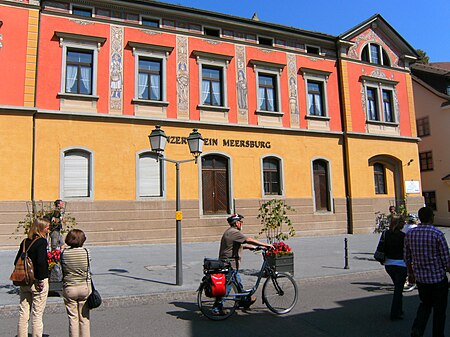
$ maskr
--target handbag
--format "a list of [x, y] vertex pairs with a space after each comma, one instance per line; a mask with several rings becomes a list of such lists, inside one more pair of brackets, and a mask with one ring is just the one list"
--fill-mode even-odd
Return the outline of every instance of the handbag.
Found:
[[28, 251], [37, 239], [36, 237], [31, 243], [26, 250], [25, 247], [26, 239], [22, 243], [23, 249], [21, 254], [16, 262], [14, 270], [10, 276], [10, 280], [14, 282], [12, 283], [17, 286], [32, 286], [35, 280], [34, 272], [34, 268], [32, 260], [28, 257]]
[[376, 250], [374, 254], [374, 259], [380, 263], [383, 265], [386, 259], [384, 249], [385, 231], [384, 231], [381, 236]]
[[86, 283], [88, 280], [88, 275], [90, 275], [91, 277], [91, 285], [92, 291], [90, 295], [88, 297], [86, 302], [89, 309], [94, 309], [99, 307], [102, 303], [102, 299], [100, 293], [96, 290], [92, 279], [92, 274], [90, 268], [90, 264], [88, 251], [85, 249], [87, 254], [88, 268], [88, 273], [86, 277]]

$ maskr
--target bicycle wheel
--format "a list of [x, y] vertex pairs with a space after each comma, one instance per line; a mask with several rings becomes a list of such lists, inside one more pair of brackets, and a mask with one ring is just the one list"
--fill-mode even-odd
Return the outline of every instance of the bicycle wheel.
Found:
[[237, 299], [234, 295], [237, 292], [234, 284], [232, 284], [230, 292], [227, 296], [222, 298], [220, 302], [221, 310], [218, 314], [214, 314], [213, 310], [216, 299], [206, 296], [203, 284], [202, 283], [198, 291], [197, 299], [197, 303], [199, 308], [203, 315], [212, 320], [224, 320], [233, 314], [238, 304]]
[[267, 278], [263, 286], [262, 293], [263, 301], [271, 311], [277, 314], [286, 314], [292, 310], [297, 302], [298, 294], [297, 286], [295, 280], [288, 274], [280, 272]]

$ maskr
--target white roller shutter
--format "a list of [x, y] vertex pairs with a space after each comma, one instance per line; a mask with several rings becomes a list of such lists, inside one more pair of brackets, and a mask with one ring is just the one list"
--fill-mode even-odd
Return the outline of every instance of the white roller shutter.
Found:
[[70, 152], [65, 154], [64, 161], [64, 181], [63, 185], [64, 191], [64, 197], [89, 197], [89, 161], [90, 155], [87, 153], [78, 151], [74, 152]]
[[154, 197], [161, 196], [161, 178], [160, 161], [157, 162], [155, 157], [151, 155], [147, 154], [142, 154], [139, 158], [139, 197]]

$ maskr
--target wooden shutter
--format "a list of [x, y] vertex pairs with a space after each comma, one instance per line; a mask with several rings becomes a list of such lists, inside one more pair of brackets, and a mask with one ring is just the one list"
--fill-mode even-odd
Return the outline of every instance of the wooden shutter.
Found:
[[86, 152], [82, 151], [72, 151], [65, 154], [64, 159], [64, 172], [63, 183], [64, 197], [90, 197], [89, 178], [90, 154]]

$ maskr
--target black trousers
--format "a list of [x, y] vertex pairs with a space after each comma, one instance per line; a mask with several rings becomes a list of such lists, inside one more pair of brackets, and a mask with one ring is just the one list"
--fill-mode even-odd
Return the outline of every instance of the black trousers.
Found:
[[391, 319], [395, 319], [401, 317], [403, 313], [403, 290], [406, 279], [407, 273], [407, 269], [406, 267], [391, 265], [385, 265], [386, 272], [387, 272], [391, 278], [394, 285], [394, 291], [390, 314]]
[[444, 337], [448, 291], [448, 280], [446, 276], [441, 282], [433, 284], [426, 284], [417, 282], [420, 301], [415, 320], [414, 320], [412, 328], [412, 336], [423, 336], [431, 311], [433, 311], [433, 337]]

